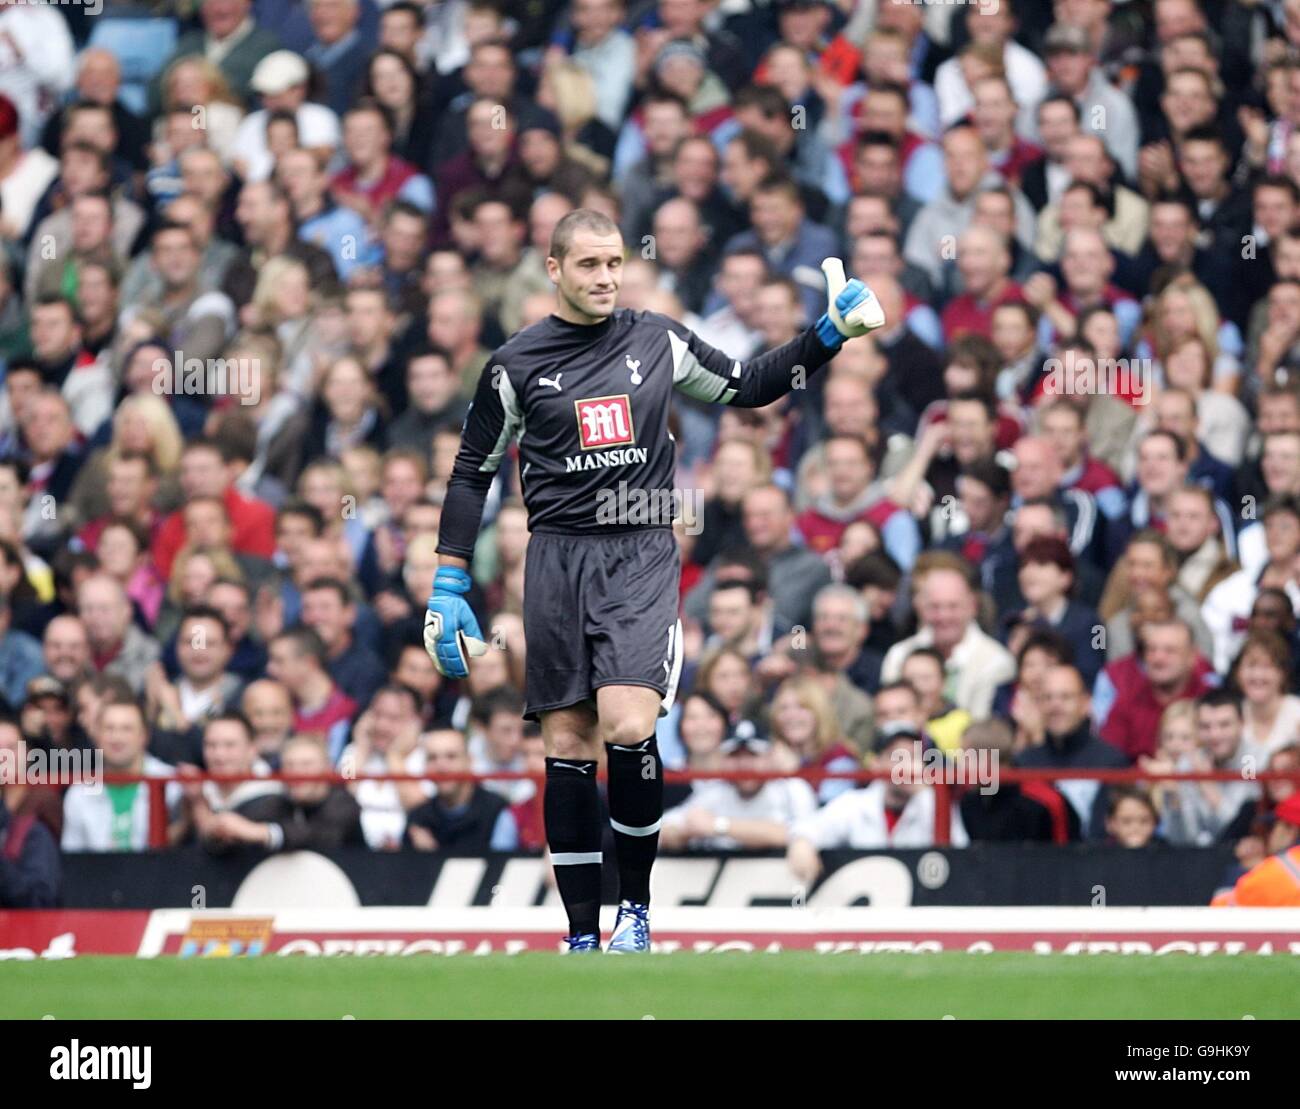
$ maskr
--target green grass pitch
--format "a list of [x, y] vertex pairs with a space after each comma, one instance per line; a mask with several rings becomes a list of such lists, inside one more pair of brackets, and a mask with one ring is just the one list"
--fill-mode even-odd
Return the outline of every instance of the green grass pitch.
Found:
[[241, 1018], [613, 1018], [617, 1019], [752, 1018], [998, 1019], [1002, 1018], [1267, 1019], [1300, 1017], [1300, 959], [1290, 956], [1074, 956], [1021, 954], [831, 955], [792, 952], [777, 954], [663, 955], [644, 957], [525, 955], [309, 958], [299, 957], [193, 960], [83, 956], [60, 962], [9, 962], [0, 968], [0, 1015], [20, 1019]]

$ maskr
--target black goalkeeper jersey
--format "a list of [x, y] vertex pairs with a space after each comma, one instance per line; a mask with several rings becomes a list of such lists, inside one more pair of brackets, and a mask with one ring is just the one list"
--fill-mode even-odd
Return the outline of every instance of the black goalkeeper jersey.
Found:
[[676, 455], [668, 424], [673, 389], [703, 401], [746, 407], [763, 407], [798, 387], [834, 355], [809, 328], [786, 345], [741, 363], [705, 343], [683, 325], [663, 314], [620, 309], [600, 324], [587, 326], [567, 322], [554, 315], [517, 333], [494, 353], [484, 368], [466, 420], [441, 519], [438, 552], [469, 559], [476, 543], [485, 496], [512, 440], [519, 439], [521, 484], [532, 530], [565, 534], [610, 533], [667, 524], [667, 520], [638, 524], [636, 513], [610, 515], [612, 489], [665, 502], [672, 498]]

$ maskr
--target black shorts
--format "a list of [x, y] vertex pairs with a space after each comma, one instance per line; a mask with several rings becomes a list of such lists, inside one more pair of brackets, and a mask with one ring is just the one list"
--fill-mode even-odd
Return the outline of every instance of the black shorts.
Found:
[[595, 690], [604, 685], [637, 685], [656, 689], [662, 697], [661, 715], [671, 708], [682, 666], [682, 632], [678, 617], [680, 568], [677, 544], [669, 529], [651, 529], [611, 535], [562, 535], [542, 532], [531, 535], [526, 554], [524, 605], [526, 649], [526, 719], [537, 720], [538, 714], [595, 700]]

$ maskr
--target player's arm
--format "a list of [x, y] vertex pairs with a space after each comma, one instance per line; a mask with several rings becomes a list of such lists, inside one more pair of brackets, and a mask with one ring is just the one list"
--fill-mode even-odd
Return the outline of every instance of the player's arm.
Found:
[[520, 405], [505, 368], [493, 359], [482, 373], [463, 428], [461, 445], [450, 477], [439, 530], [439, 566], [427, 606], [424, 630], [425, 647], [444, 676], [462, 678], [468, 676], [468, 658], [487, 651], [478, 622], [465, 597], [473, 585], [468, 569], [479, 530], [486, 497], [507, 450], [522, 424]]
[[742, 363], [717, 350], [678, 324], [669, 330], [673, 359], [674, 387], [701, 401], [753, 408], [769, 405], [802, 384], [802, 376], [814, 372], [831, 359], [847, 339], [863, 335], [885, 324], [883, 312], [877, 299], [860, 280], [846, 280], [841, 260], [829, 257], [823, 264], [828, 290], [828, 312], [789, 343]]

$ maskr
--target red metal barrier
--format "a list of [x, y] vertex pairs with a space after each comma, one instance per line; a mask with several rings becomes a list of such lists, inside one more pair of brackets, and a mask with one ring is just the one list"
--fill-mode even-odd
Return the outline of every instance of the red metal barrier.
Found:
[[[105, 785], [145, 782], [150, 792], [149, 825], [150, 847], [165, 848], [167, 827], [165, 792], [167, 784], [211, 781], [218, 784], [236, 784], [246, 780], [278, 781], [288, 783], [326, 782], [343, 785], [364, 781], [396, 782], [411, 781], [479, 782], [531, 780], [540, 787], [546, 779], [543, 773], [503, 771], [487, 773], [426, 773], [422, 774], [360, 773], [349, 776], [334, 772], [311, 775], [267, 774], [220, 775], [203, 772], [179, 773], [156, 777], [130, 773], [105, 773], [101, 779]], [[1240, 772], [1222, 770], [1176, 772], [1155, 776], [1136, 767], [1120, 769], [1031, 769], [998, 767], [994, 784], [1068, 780], [1094, 780], [1104, 784], [1139, 784], [1151, 782], [1241, 781]], [[830, 771], [815, 769], [783, 770], [666, 770], [665, 781], [672, 784], [704, 780], [747, 782], [801, 778], [814, 786], [828, 780], [846, 780], [860, 783], [893, 779], [894, 771], [888, 768], [864, 768], [851, 771]], [[976, 787], [983, 783], [925, 779], [924, 771], [917, 776], [936, 791], [934, 843], [949, 846], [953, 790]], [[1250, 776], [1254, 782], [1291, 781], [1300, 787], [1300, 771], [1270, 771]], [[50, 784], [71, 784], [55, 781]]]

